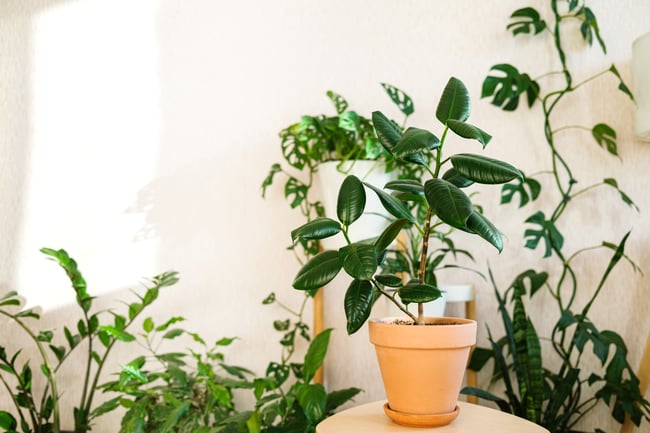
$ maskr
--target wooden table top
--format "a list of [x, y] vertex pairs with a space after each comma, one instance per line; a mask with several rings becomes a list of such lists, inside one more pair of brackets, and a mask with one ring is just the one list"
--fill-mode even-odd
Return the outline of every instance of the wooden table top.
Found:
[[549, 433], [543, 427], [521, 418], [497, 410], [474, 404], [463, 402], [457, 402], [461, 412], [456, 419], [446, 426], [431, 428], [404, 427], [394, 423], [384, 414], [383, 407], [386, 401], [376, 401], [351, 408], [338, 413], [322, 421], [316, 428], [316, 433], [425, 433], [429, 432], [444, 433]]

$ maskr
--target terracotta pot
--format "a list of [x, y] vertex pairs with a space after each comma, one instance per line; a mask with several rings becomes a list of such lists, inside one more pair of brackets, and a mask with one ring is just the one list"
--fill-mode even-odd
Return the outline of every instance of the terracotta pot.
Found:
[[370, 342], [374, 343], [388, 401], [386, 413], [395, 422], [408, 425], [431, 426], [449, 424], [458, 414], [457, 402], [471, 347], [475, 344], [477, 325], [475, 321], [463, 318], [431, 317], [426, 319], [427, 326], [416, 326], [409, 324], [394, 324], [395, 320], [405, 321], [400, 318], [373, 319], [369, 321]]

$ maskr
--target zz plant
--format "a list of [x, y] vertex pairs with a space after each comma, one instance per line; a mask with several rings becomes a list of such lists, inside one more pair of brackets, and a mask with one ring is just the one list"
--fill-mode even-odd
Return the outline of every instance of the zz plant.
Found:
[[[289, 318], [274, 321], [272, 328], [281, 335], [279, 342], [282, 349], [280, 359], [269, 361], [265, 373], [258, 376], [248, 369], [226, 363], [224, 350], [233, 343], [236, 338], [221, 338], [210, 347], [202, 337], [179, 327], [182, 317], [175, 317], [157, 326], [151, 318], [144, 319], [138, 341], [144, 348], [146, 355], [138, 357], [122, 367], [115, 379], [100, 386], [102, 391], [115, 395], [105, 403], [109, 406], [118, 404], [126, 409], [121, 425], [120, 433], [142, 432], [155, 433], [173, 432], [184, 433], [312, 433], [319, 422], [333, 413], [334, 409], [353, 398], [361, 390], [353, 388], [327, 392], [322, 384], [313, 383], [314, 374], [321, 365], [326, 355], [331, 329], [325, 330], [312, 339], [307, 325], [302, 317], [309, 297], [305, 297], [299, 309], [295, 310], [284, 305], [272, 293], [262, 302], [266, 305], [276, 304], [290, 314]], [[162, 343], [184, 336], [192, 338], [194, 347], [181, 352], [161, 351]], [[251, 392], [255, 404], [242, 410], [236, 403], [235, 393]], [[302, 361], [296, 359], [296, 348], [303, 343], [308, 343], [307, 351]]]
[[[501, 233], [473, 204], [469, 197], [463, 190], [475, 183], [486, 184], [501, 184], [522, 176], [518, 169], [504, 162], [476, 154], [462, 153], [449, 155], [445, 152], [451, 133], [462, 138], [473, 139], [485, 147], [492, 137], [479, 128], [467, 122], [471, 109], [468, 91], [461, 81], [452, 77], [443, 91], [436, 110], [436, 117], [443, 127], [440, 138], [427, 130], [411, 127], [404, 131], [380, 112], [373, 112], [372, 119], [378, 138], [386, 153], [392, 159], [424, 170], [430, 178], [424, 182], [420, 179], [403, 179], [389, 182], [385, 187], [368, 184], [351, 175], [345, 179], [338, 193], [337, 220], [319, 217], [292, 231], [293, 243], [321, 239], [340, 234], [347, 244], [338, 250], [326, 250], [315, 256], [300, 269], [293, 283], [294, 289], [312, 291], [330, 282], [343, 269], [352, 279], [344, 299], [348, 334], [354, 333], [365, 323], [378, 296], [386, 296], [415, 323], [424, 324], [422, 304], [440, 298], [441, 292], [425, 274], [432, 231], [444, 225], [479, 236], [501, 251], [503, 245]], [[401, 231], [411, 227], [420, 232], [422, 241], [417, 279], [404, 283], [398, 275], [378, 271], [390, 246]], [[352, 243], [349, 236], [353, 223], [364, 213], [367, 188], [374, 192], [384, 207], [395, 219], [386, 229], [374, 238]], [[424, 224], [420, 224], [412, 210], [414, 204], [422, 204], [425, 214]], [[409, 312], [408, 305], [414, 303], [419, 304], [417, 313]]]
[[[621, 424], [627, 416], [638, 426], [644, 418], [650, 420], [650, 403], [639, 393], [639, 381], [628, 361], [626, 345], [620, 335], [611, 330], [601, 330], [589, 315], [613, 270], [622, 260], [629, 262], [634, 270], [639, 270], [623, 251], [630, 232], [617, 241], [605, 240], [586, 245], [579, 242], [585, 238], [579, 227], [562, 225], [571, 209], [579, 211], [575, 198], [584, 194], [595, 194], [599, 188], [615, 188], [624, 205], [637, 209], [631, 199], [619, 188], [616, 179], [606, 178], [597, 183], [581, 187], [567, 154], [569, 148], [559, 146], [565, 130], [588, 131], [595, 143], [617, 158], [616, 131], [604, 122], [590, 127], [567, 124], [566, 117], [555, 113], [568, 102], [572, 94], [602, 75], [613, 75], [623, 93], [632, 99], [632, 95], [614, 66], [578, 82], [569, 67], [565, 38], [569, 29], [577, 29], [585, 42], [591, 45], [595, 42], [606, 52], [595, 14], [582, 0], [550, 0], [551, 20], [547, 22], [536, 9], [528, 7], [515, 11], [507, 28], [516, 36], [522, 34], [551, 39], [557, 56], [559, 69], [533, 77], [509, 64], [496, 64], [483, 84], [483, 97], [492, 97], [492, 103], [507, 111], [517, 110], [523, 97], [528, 106], [541, 105], [543, 131], [551, 163], [548, 170], [503, 186], [501, 203], [508, 204], [518, 198], [520, 208], [541, 202], [543, 176], [551, 176], [549, 198], [542, 202], [551, 204], [548, 208], [539, 207], [526, 219], [525, 246], [533, 250], [540, 249], [545, 259], [544, 271], [529, 269], [520, 273], [502, 294], [493, 283], [505, 335], [499, 338], [489, 331], [489, 347], [475, 349], [469, 366], [478, 372], [494, 361], [489, 389], [466, 388], [463, 392], [493, 401], [503, 410], [528, 419], [545, 427], [553, 433], [577, 432], [581, 425], [589, 425], [589, 414], [600, 404], [608, 405], [615, 420]], [[555, 304], [555, 322], [548, 337], [540, 337], [526, 307], [542, 289], [548, 290]], [[583, 283], [579, 260], [595, 250], [611, 251], [611, 256], [594, 288]], [[589, 356], [594, 357], [599, 369], [586, 368]], [[578, 292], [586, 291], [590, 294], [586, 302], [580, 304]], [[504, 392], [494, 393], [491, 389], [496, 383]], [[543, 340], [548, 340], [549, 350], [542, 350]], [[577, 242], [564, 242], [572, 234]], [[598, 264], [588, 262], [592, 273]], [[589, 427], [589, 431], [602, 432], [601, 428]], [[568, 244], [579, 245], [569, 251]], [[545, 82], [554, 76], [560, 80]]]
[[[0, 315], [14, 322], [24, 334], [22, 341], [13, 335], [11, 339], [21, 341], [21, 347], [14, 349], [5, 341], [6, 335], [0, 341], [0, 387], [6, 391], [13, 406], [9, 411], [0, 409], [0, 431], [30, 433], [60, 433], [63, 414], [74, 421], [74, 433], [80, 433], [90, 431], [95, 418], [116, 408], [114, 404], [94, 405], [100, 377], [109, 355], [118, 343], [135, 341], [135, 336], [127, 331], [144, 310], [156, 300], [161, 289], [177, 283], [177, 273], [168, 272], [152, 278], [142, 294], [136, 294], [137, 300], [125, 304], [127, 309], [123, 314], [113, 310], [97, 312], [93, 307], [94, 296], [87, 291], [87, 284], [74, 259], [63, 249], [42, 248], [42, 252], [60, 265], [65, 272], [73, 288], [81, 316], [74, 329], [63, 325], [61, 338], [55, 338], [55, 331], [48, 329], [40, 329], [33, 323], [41, 317], [35, 310], [22, 308], [23, 304], [17, 292], [10, 292], [0, 297]], [[70, 390], [56, 379], [72, 352], [83, 351], [84, 362], [78, 373], [82, 380], [79, 403], [70, 410], [60, 405], [60, 396]], [[38, 358], [32, 359], [26, 357], [26, 351], [31, 344]], [[46, 381], [43, 387], [35, 386], [38, 374]]]

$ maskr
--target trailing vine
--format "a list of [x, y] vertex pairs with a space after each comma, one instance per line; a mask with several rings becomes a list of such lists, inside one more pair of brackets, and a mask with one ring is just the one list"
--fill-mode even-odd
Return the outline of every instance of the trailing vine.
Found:
[[[633, 96], [615, 65], [578, 82], [568, 65], [565, 35], [570, 22], [577, 22], [577, 28], [584, 42], [591, 46], [595, 41], [605, 55], [606, 47], [594, 12], [582, 0], [550, 0], [551, 19], [547, 22], [536, 9], [529, 7], [515, 10], [507, 27], [515, 35], [531, 35], [536, 40], [551, 35], [560, 69], [540, 74], [536, 79], [508, 64], [495, 65], [483, 83], [482, 96], [492, 98], [492, 103], [506, 111], [516, 111], [522, 98], [529, 107], [541, 104], [544, 136], [552, 166], [547, 170], [503, 186], [501, 204], [509, 204], [519, 197], [519, 208], [529, 205], [542, 195], [542, 183], [535, 178], [550, 174], [552, 178], [550, 197], [560, 197], [549, 209], [536, 211], [524, 221], [528, 226], [524, 232], [525, 247], [534, 250], [542, 248], [544, 259], [553, 259], [557, 266], [556, 280], [552, 280], [546, 272], [529, 269], [518, 275], [502, 295], [492, 280], [506, 334], [501, 338], [495, 338], [489, 330], [489, 348], [476, 348], [469, 367], [480, 371], [490, 359], [495, 364], [490, 384], [500, 383], [503, 387], [504, 398], [487, 389], [467, 388], [462, 392], [494, 401], [503, 410], [536, 422], [553, 432], [574, 432], [589, 412], [601, 403], [609, 405], [614, 420], [622, 424], [627, 416], [638, 426], [644, 418], [650, 421], [650, 404], [639, 391], [639, 381], [627, 359], [627, 349], [621, 336], [612, 330], [599, 330], [588, 315], [612, 271], [624, 258], [637, 273], [641, 270], [624, 252], [629, 231], [617, 243], [606, 240], [568, 252], [565, 243], [565, 236], [581, 232], [574, 226], [570, 232], [562, 232], [561, 222], [577, 196], [594, 192], [601, 187], [615, 188], [624, 204], [638, 211], [634, 203], [612, 177], [578, 190], [579, 182], [566, 152], [561, 151], [558, 145], [558, 133], [567, 129], [589, 130], [595, 142], [612, 156], [619, 158], [615, 130], [607, 124], [599, 123], [591, 127], [576, 125], [556, 126], [557, 111], [571, 94], [606, 75], [614, 75], [618, 82], [618, 89], [633, 100]], [[547, 289], [556, 303], [558, 317], [549, 337], [554, 357], [559, 359], [559, 368], [552, 370], [541, 350], [540, 338], [531, 319], [526, 312], [525, 305], [542, 288]], [[581, 270], [575, 259], [595, 250], [609, 250], [613, 253], [590, 296], [583, 306], [578, 305], [578, 291], [589, 289], [580, 284]], [[589, 353], [588, 342], [592, 353], [601, 364], [601, 371], [587, 372], [584, 366]], [[541, 84], [550, 77], [561, 77], [549, 84]], [[592, 427], [594, 432], [603, 432], [600, 428]]]

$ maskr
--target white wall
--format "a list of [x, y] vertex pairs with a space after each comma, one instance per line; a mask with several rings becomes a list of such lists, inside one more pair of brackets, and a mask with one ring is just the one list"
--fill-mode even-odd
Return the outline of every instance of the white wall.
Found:
[[[544, 72], [555, 63], [548, 49], [525, 55], [524, 40], [514, 41], [505, 31], [508, 14], [521, 5], [516, 1], [485, 2], [473, 1], [447, 2], [382, 0], [309, 2], [296, 1], [192, 1], [6, 0], [0, 4], [0, 116], [0, 204], [0, 288], [18, 290], [33, 304], [45, 305], [53, 324], [69, 315], [69, 289], [61, 272], [38, 253], [40, 246], [66, 248], [79, 262], [94, 293], [119, 294], [142, 278], [172, 268], [181, 272], [181, 284], [165, 293], [155, 311], [159, 317], [180, 314], [207, 339], [236, 335], [241, 337], [230, 359], [260, 372], [278, 349], [270, 323], [284, 314], [259, 302], [272, 290], [295, 306], [302, 297], [289, 288], [298, 265], [287, 250], [290, 230], [302, 222], [299, 214], [289, 211], [279, 187], [270, 191], [266, 200], [259, 198], [259, 186], [271, 164], [281, 159], [277, 132], [304, 114], [331, 110], [325, 91], [331, 88], [347, 98], [354, 109], [366, 114], [379, 107], [393, 114], [378, 82], [390, 82], [406, 90], [415, 100], [414, 126], [430, 127], [438, 95], [450, 75], [459, 76], [469, 88], [474, 101], [473, 122], [495, 135], [487, 151], [532, 172], [544, 154], [539, 113], [505, 114], [479, 99], [481, 81], [492, 64], [508, 61]], [[632, 105], [615, 90], [615, 82], [606, 80], [583, 93], [592, 109], [578, 112], [590, 122], [605, 121], [617, 129], [623, 165], [604, 155], [590, 140], [575, 143], [578, 169], [588, 171], [584, 181], [614, 176], [645, 212], [650, 206], [646, 188], [650, 146], [633, 138]], [[594, 48], [587, 56], [578, 52], [574, 67], [585, 77], [614, 61], [629, 82], [631, 42], [647, 29], [650, 3], [628, 0], [614, 4], [601, 0], [590, 2], [599, 18], [610, 56], [604, 60]], [[593, 311], [601, 324], [625, 335], [635, 365], [649, 330], [648, 278], [619, 270]], [[332, 388], [357, 385], [367, 390], [358, 401], [382, 398], [372, 352], [363, 333], [349, 340], [340, 321], [342, 310], [338, 304], [328, 307], [328, 322], [337, 326], [326, 374]], [[489, 260], [501, 285], [507, 284], [524, 261], [534, 263], [539, 254], [521, 250], [521, 214], [496, 206], [497, 193], [481, 195], [489, 215], [510, 238], [502, 258], [485, 249], [480, 255], [482, 264]], [[628, 252], [648, 271], [650, 259], [642, 253], [650, 235], [647, 219], [630, 212], [607, 212], [611, 202], [587, 203], [583, 214], [574, 216], [576, 225], [594, 221], [610, 227], [612, 242], [633, 226]], [[478, 286], [479, 322], [497, 327], [492, 291], [486, 284]], [[588, 281], [599, 276], [585, 266]], [[601, 412], [599, 426], [607, 425], [607, 414]], [[109, 424], [97, 431], [111, 431]]]

